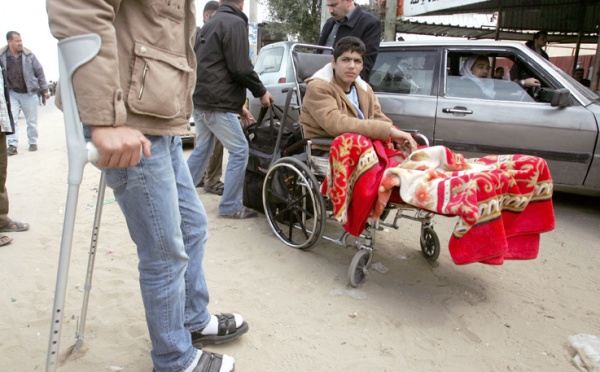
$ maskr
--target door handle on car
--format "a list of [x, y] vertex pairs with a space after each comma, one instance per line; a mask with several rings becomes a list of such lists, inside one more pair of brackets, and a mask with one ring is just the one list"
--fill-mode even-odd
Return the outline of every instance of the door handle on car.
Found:
[[460, 114], [466, 115], [467, 114], [473, 114], [473, 111], [461, 106], [456, 106], [458, 107], [450, 108], [443, 108], [442, 111], [443, 113]]

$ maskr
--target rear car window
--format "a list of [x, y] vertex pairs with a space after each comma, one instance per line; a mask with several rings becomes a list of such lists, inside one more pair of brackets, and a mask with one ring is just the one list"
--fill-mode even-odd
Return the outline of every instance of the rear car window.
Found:
[[375, 92], [383, 92], [409, 94], [432, 95], [436, 51], [412, 51], [396, 50], [390, 51], [380, 50], [376, 60], [375, 66], [372, 70], [369, 81]]
[[276, 72], [280, 70], [284, 52], [284, 47], [275, 47], [270, 49], [263, 49], [259, 54], [254, 68], [257, 73], [260, 74], [268, 72]]

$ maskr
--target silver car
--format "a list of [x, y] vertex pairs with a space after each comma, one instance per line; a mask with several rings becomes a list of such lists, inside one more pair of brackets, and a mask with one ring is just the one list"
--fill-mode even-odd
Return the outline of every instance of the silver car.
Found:
[[[382, 43], [370, 77], [370, 83], [377, 95], [383, 111], [401, 129], [417, 129], [429, 138], [431, 145], [444, 145], [468, 157], [479, 157], [489, 154], [530, 154], [544, 158], [549, 164], [556, 190], [600, 196], [600, 141], [599, 137], [600, 97], [524, 45], [511, 42], [455, 40]], [[459, 74], [463, 62], [472, 55], [485, 55], [493, 68], [503, 66], [506, 74], [502, 80], [494, 80], [495, 98], [473, 94], [473, 89], [465, 85]], [[533, 77], [541, 81], [541, 87], [524, 89], [519, 83], [522, 77]], [[270, 87], [271, 93], [279, 93], [281, 89]], [[257, 110], [254, 103], [250, 103], [251, 111]]]
[[292, 61], [289, 59], [290, 53], [290, 48], [295, 42], [283, 41], [270, 44], [262, 47], [258, 55], [254, 68], [263, 84], [266, 85], [280, 84], [294, 81], [294, 75], [293, 70], [290, 65]]

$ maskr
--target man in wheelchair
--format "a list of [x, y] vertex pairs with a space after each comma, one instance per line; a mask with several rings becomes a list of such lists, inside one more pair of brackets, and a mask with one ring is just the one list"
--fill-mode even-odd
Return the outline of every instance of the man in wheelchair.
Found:
[[[377, 98], [372, 89], [360, 76], [366, 51], [364, 43], [356, 37], [348, 36], [338, 41], [334, 50], [332, 61], [307, 80], [307, 90], [302, 102], [302, 111], [300, 120], [304, 130], [304, 134], [307, 139], [318, 138], [333, 138], [346, 133], [356, 133], [372, 139], [385, 141], [389, 138], [400, 148], [409, 153], [417, 149], [417, 144], [410, 134], [400, 130], [393, 125], [392, 121], [383, 114]], [[327, 151], [327, 147], [321, 146], [320, 150]]]
[[[310, 155], [316, 155], [317, 159], [311, 157], [313, 163], [327, 161], [322, 157], [327, 157], [330, 164], [325, 172], [326, 177], [321, 190], [329, 199], [333, 205], [333, 217], [340, 222], [349, 233], [356, 236], [360, 235], [374, 208], [378, 195], [378, 183], [385, 168], [393, 164], [388, 161], [389, 155], [398, 155], [392, 162], [403, 159], [418, 148], [417, 143], [410, 134], [395, 127], [390, 119], [383, 114], [377, 98], [372, 89], [360, 76], [366, 51], [363, 41], [355, 37], [349, 36], [339, 40], [333, 52], [332, 61], [319, 70], [306, 80], [307, 86], [305, 95], [302, 101], [302, 110], [300, 118], [306, 140], [311, 140]], [[337, 172], [340, 163], [351, 163], [356, 166]], [[346, 153], [354, 153], [358, 159], [349, 161], [342, 159]], [[335, 138], [331, 147], [322, 144], [324, 138]], [[341, 173], [347, 175], [343, 182], [336, 176]], [[338, 146], [341, 141], [344, 145]]]
[[[330, 147], [309, 145], [310, 149], [329, 151], [329, 169], [321, 189], [322, 194], [327, 196], [333, 205], [333, 215], [350, 235], [359, 236], [370, 219], [376, 222], [391, 195], [399, 193], [401, 202], [416, 208], [442, 215], [460, 217], [448, 244], [452, 258], [457, 265], [476, 262], [497, 265], [503, 263], [505, 259], [534, 259], [539, 250], [539, 234], [554, 229], [554, 215], [552, 205], [552, 179], [545, 160], [538, 157], [518, 154], [494, 155], [469, 159], [443, 146], [418, 148], [411, 134], [397, 129], [382, 112], [372, 88], [359, 77], [365, 52], [364, 44], [355, 37], [344, 37], [336, 44], [332, 61], [308, 79], [300, 119], [306, 139], [321, 143], [317, 138], [335, 138]], [[423, 231], [429, 226], [424, 222]]]

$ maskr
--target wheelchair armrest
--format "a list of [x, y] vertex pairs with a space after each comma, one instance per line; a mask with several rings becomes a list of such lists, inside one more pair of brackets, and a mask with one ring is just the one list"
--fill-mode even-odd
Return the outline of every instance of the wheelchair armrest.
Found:
[[312, 144], [320, 146], [326, 146], [331, 147], [331, 146], [333, 142], [334, 138], [314, 138], [310, 139], [310, 141]]
[[403, 131], [411, 134], [419, 146], [425, 146], [429, 147], [429, 142], [428, 138], [417, 130], [413, 129], [400, 129]]

